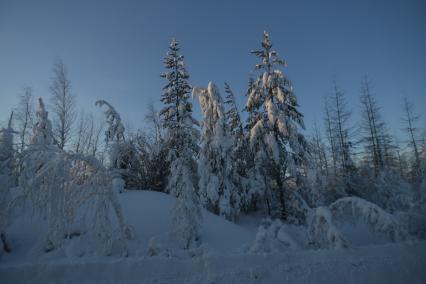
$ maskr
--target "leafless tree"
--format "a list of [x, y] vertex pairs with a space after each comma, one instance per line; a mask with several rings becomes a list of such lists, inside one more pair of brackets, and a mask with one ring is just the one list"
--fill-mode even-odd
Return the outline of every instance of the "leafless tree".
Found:
[[51, 109], [54, 117], [53, 122], [53, 130], [56, 141], [60, 149], [63, 149], [69, 141], [71, 137], [73, 124], [74, 124], [76, 116], [75, 109], [75, 97], [71, 91], [71, 83], [68, 77], [66, 68], [62, 60], [59, 60], [54, 63], [53, 70], [54, 76], [50, 87], [51, 95]]
[[403, 130], [409, 135], [408, 144], [412, 149], [414, 157], [413, 169], [413, 173], [416, 177], [419, 173], [420, 167], [420, 156], [417, 145], [418, 141], [418, 133], [419, 129], [416, 126], [417, 121], [420, 119], [420, 115], [414, 114], [414, 109], [413, 104], [409, 101], [407, 97], [404, 97], [403, 101], [403, 105], [404, 117], [402, 118], [404, 126]]
[[20, 152], [22, 152], [27, 144], [29, 138], [31, 134], [31, 128], [33, 124], [34, 114], [34, 101], [31, 87], [25, 87], [21, 95], [20, 95], [18, 107], [15, 110], [15, 128], [19, 134], [19, 143], [18, 147]]

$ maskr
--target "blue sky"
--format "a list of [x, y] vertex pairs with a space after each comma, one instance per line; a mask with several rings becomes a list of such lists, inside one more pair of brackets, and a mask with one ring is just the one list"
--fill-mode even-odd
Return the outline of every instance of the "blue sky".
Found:
[[395, 132], [399, 134], [402, 96], [407, 95], [415, 104], [417, 113], [423, 113], [426, 105], [426, 1], [347, 1], [141, 1], [28, 1], [0, 0], [0, 121], [6, 121], [10, 110], [18, 101], [17, 96], [24, 86], [32, 86], [36, 97], [48, 98], [53, 63], [56, 58], [62, 58], [67, 67], [80, 108], [99, 113], [93, 106], [96, 100], [102, 98], [111, 102], [121, 114], [124, 120], [135, 127], [142, 126], [147, 104], [153, 102], [160, 108], [161, 89], [165, 82], [159, 75], [164, 70], [162, 62], [172, 36], [180, 42], [191, 78], [190, 82], [195, 86], [204, 86], [212, 79], [223, 91], [223, 82], [227, 80], [239, 96], [240, 108], [244, 105], [244, 93], [250, 73], [258, 60], [249, 51], [260, 46], [263, 30], [269, 31], [274, 47], [289, 64], [286, 73], [293, 83], [309, 130], [315, 120], [322, 125], [322, 98], [332, 90], [332, 77], [336, 76], [340, 85], [345, 91], [354, 114], [353, 123], [358, 119], [360, 81], [366, 74], [374, 80], [374, 91], [383, 110], [383, 116]]

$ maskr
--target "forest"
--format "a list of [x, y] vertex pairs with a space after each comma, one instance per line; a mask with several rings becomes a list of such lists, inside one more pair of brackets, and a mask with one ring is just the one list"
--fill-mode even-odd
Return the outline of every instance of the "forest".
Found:
[[[65, 63], [59, 60], [54, 63], [48, 102], [36, 97], [31, 88], [25, 88], [16, 107], [10, 110], [10, 118], [0, 132], [0, 262], [6, 261], [23, 247], [15, 238], [24, 236], [15, 232], [23, 217], [39, 218], [44, 225], [36, 243], [37, 258], [74, 247], [79, 247], [79, 256], [133, 257], [136, 244], [151, 256], [188, 255], [197, 258], [206, 241], [203, 225], [210, 217], [205, 217], [206, 211], [229, 223], [241, 226], [250, 217], [256, 229], [252, 239], [240, 254], [269, 254], [297, 248], [305, 250], [336, 250], [358, 247], [355, 235], [364, 230], [368, 231], [367, 245], [380, 238], [380, 243], [420, 242], [426, 238], [426, 130], [423, 118], [418, 113], [423, 109], [401, 95], [401, 125], [404, 135], [397, 137], [383, 118], [381, 105], [374, 92], [374, 80], [366, 76], [360, 83], [359, 105], [349, 105], [342, 87], [337, 80], [331, 80], [332, 91], [324, 100], [322, 118], [313, 125], [305, 125], [293, 84], [286, 74], [287, 62], [279, 53], [281, 47], [273, 45], [268, 33], [264, 32], [260, 45], [251, 51], [253, 72], [247, 75], [247, 88], [244, 94], [234, 93], [229, 82], [209, 82], [204, 86], [193, 86], [179, 42], [173, 39], [164, 58], [163, 89], [158, 91], [162, 108], [156, 109], [152, 103], [145, 106], [148, 114], [140, 128], [129, 130], [114, 106], [101, 98], [94, 103], [105, 118], [99, 121], [93, 113], [80, 113]], [[124, 212], [129, 204], [121, 200], [146, 191], [173, 199], [166, 239], [153, 238], [138, 244], [138, 230], [127, 216], [140, 214], [136, 208], [129, 214]], [[193, 104], [199, 104], [202, 117], [196, 118], [193, 112]], [[241, 107], [237, 102], [241, 95], [246, 103]], [[355, 117], [351, 111], [358, 108], [361, 117]], [[159, 201], [157, 211], [166, 210]], [[157, 222], [154, 215], [149, 217], [152, 223]]]

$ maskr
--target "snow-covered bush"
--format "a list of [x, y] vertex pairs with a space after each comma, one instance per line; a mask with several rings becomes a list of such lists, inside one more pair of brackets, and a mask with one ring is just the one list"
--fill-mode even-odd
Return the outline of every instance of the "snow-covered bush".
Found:
[[267, 219], [263, 219], [261, 225], [260, 225], [256, 234], [255, 241], [250, 245], [248, 252], [250, 253], [257, 254], [278, 253], [283, 252], [289, 249], [293, 249], [298, 248], [297, 244], [289, 235], [286, 231], [286, 227], [281, 221], [277, 219], [273, 221], [268, 218]]
[[426, 239], [426, 190], [425, 192], [426, 186], [426, 177], [423, 182], [417, 190], [415, 197], [410, 208], [403, 216], [404, 224], [406, 224], [408, 232], [412, 235], [417, 237], [420, 239]]
[[349, 246], [349, 241], [347, 240], [333, 223], [333, 219], [332, 214], [327, 207], [319, 207], [311, 210], [308, 216], [307, 225], [307, 240], [309, 245], [315, 248], [345, 248]]
[[392, 241], [399, 241], [407, 238], [407, 233], [395, 217], [391, 214], [385, 211], [375, 204], [357, 197], [345, 197], [336, 201], [329, 206], [330, 210], [335, 217], [346, 217], [348, 216], [356, 219], [359, 218], [369, 225], [373, 231], [386, 234]]
[[171, 213], [172, 215], [172, 234], [184, 249], [188, 249], [198, 246], [200, 235], [200, 221], [202, 216], [198, 198], [194, 184], [192, 179], [193, 175], [191, 171], [191, 167], [188, 167], [188, 157], [184, 155], [186, 153], [181, 153], [181, 156], [171, 162], [171, 175], [169, 178], [168, 188], [176, 187], [176, 192], [179, 192], [174, 206]]
[[[17, 205], [24, 204], [28, 199], [34, 211], [46, 219], [48, 226], [44, 250], [48, 251], [62, 247], [66, 237], [74, 235], [73, 228], [83, 226], [82, 231], [77, 234], [83, 234], [87, 237], [86, 242], [92, 243], [92, 249], [110, 255], [114, 239], [122, 242], [121, 253], [126, 251], [124, 240], [131, 238], [131, 230], [125, 225], [120, 206], [112, 189], [111, 174], [95, 157], [87, 157], [77, 154], [68, 153], [58, 148], [53, 142], [50, 125], [42, 100], [40, 99], [37, 114], [37, 121], [33, 128], [32, 144], [23, 153], [19, 183], [21, 190], [19, 195], [14, 199], [13, 204]], [[112, 211], [116, 218], [116, 223], [110, 220]], [[119, 225], [116, 229], [115, 223]]]

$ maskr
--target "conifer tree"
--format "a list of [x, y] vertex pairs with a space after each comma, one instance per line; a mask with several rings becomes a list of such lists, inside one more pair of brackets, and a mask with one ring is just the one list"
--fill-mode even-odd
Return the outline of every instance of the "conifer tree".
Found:
[[203, 114], [201, 143], [201, 147], [198, 160], [199, 172], [200, 177], [199, 184], [199, 196], [206, 207], [216, 214], [223, 216], [229, 220], [235, 220], [240, 210], [240, 192], [237, 185], [240, 180], [232, 159], [232, 150], [235, 145], [231, 135], [229, 127], [226, 123], [226, 118], [223, 101], [216, 86], [210, 81], [207, 89], [195, 88], [193, 93], [198, 96]]
[[374, 96], [371, 92], [371, 83], [366, 77], [362, 83], [362, 93], [360, 98], [362, 111], [363, 117], [362, 115], [363, 120], [361, 126], [361, 130], [363, 130], [364, 134], [361, 141], [364, 145], [364, 152], [368, 159], [368, 163], [373, 165], [375, 176], [377, 176], [380, 171], [384, 169], [386, 165], [385, 156], [389, 156], [390, 148], [389, 142], [389, 137], [386, 132], [386, 127], [380, 116], [380, 108]]
[[12, 112], [8, 123], [8, 127], [0, 130], [0, 240], [2, 247], [5, 252], [10, 252], [11, 248], [7, 241], [6, 234], [6, 230], [10, 222], [10, 212], [9, 207], [11, 199], [11, 194], [10, 189], [15, 185], [14, 168], [15, 164], [14, 159], [13, 134], [17, 134], [12, 127], [13, 112]]
[[265, 200], [268, 213], [272, 215], [276, 215], [287, 219], [289, 206], [286, 202], [289, 192], [285, 181], [291, 178], [297, 178], [299, 167], [304, 159], [307, 144], [305, 138], [299, 131], [299, 127], [304, 129], [303, 116], [298, 110], [297, 100], [290, 80], [285, 76], [280, 67], [286, 67], [287, 63], [279, 58], [277, 53], [273, 48], [268, 33], [264, 32], [261, 50], [252, 51], [261, 61], [255, 68], [260, 73], [258, 77], [253, 83], [249, 93], [246, 108], [249, 114], [248, 123], [250, 147], [254, 155], [254, 166], [251, 170], [253, 178], [253, 186], [259, 189], [260, 196]]
[[187, 249], [198, 245], [199, 239], [199, 230], [201, 215], [201, 211], [197, 194], [197, 185], [198, 181], [197, 170], [197, 164], [195, 158], [198, 152], [198, 147], [197, 142], [200, 136], [197, 127], [198, 123], [192, 116], [192, 105], [188, 98], [192, 88], [188, 82], [189, 75], [185, 68], [184, 57], [178, 53], [180, 49], [177, 41], [173, 39], [169, 47], [169, 50], [164, 60], [167, 71], [160, 75], [167, 80], [167, 84], [163, 87], [164, 93], [161, 99], [165, 106], [160, 112], [165, 130], [165, 138], [169, 151], [167, 158], [170, 165], [170, 171], [166, 191], [177, 197], [175, 205], [172, 212], [172, 231], [182, 246]]
[[350, 124], [351, 113], [348, 109], [345, 94], [338, 86], [336, 80], [333, 80], [333, 93], [326, 102], [326, 113], [327, 131], [329, 131], [332, 153], [334, 157], [334, 161], [336, 168], [336, 176], [345, 186], [345, 191], [353, 191], [351, 184], [351, 179], [355, 172], [355, 168], [352, 156], [353, 141], [352, 143], [353, 130]]
[[50, 88], [51, 94], [50, 102], [51, 100], [51, 109], [54, 116], [53, 132], [56, 142], [60, 149], [64, 149], [65, 147], [72, 137], [73, 126], [76, 118], [75, 109], [75, 97], [71, 90], [71, 83], [68, 77], [67, 69], [61, 59], [55, 62], [53, 69], [54, 75]]
[[417, 128], [416, 124], [420, 117], [419, 115], [414, 114], [414, 109], [413, 104], [409, 101], [407, 97], [404, 97], [403, 102], [404, 117], [403, 118], [404, 128], [403, 130], [409, 135], [408, 142], [409, 147], [411, 147], [414, 160], [412, 164], [412, 177], [415, 178], [421, 175], [420, 170], [421, 172], [420, 161], [420, 154], [418, 148], [418, 144], [419, 140], [418, 138], [419, 132], [418, 134], [419, 129]]

